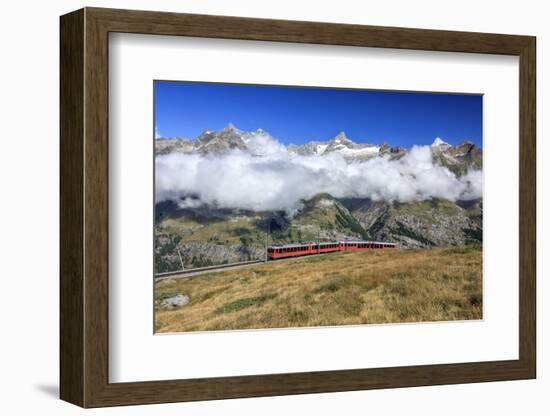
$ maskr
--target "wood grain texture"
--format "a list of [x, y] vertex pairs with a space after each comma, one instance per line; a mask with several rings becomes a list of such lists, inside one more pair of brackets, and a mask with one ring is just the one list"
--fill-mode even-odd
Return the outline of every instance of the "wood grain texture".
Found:
[[83, 155], [84, 121], [83, 106], [84, 80], [83, 76], [84, 62], [84, 11], [78, 11], [61, 19], [60, 26], [60, 144], [60, 398], [79, 405], [84, 405], [83, 378], [85, 371], [82, 353], [84, 345], [84, 322], [83, 307], [84, 301], [83, 278], [84, 233], [83, 224], [83, 198], [84, 194], [83, 173], [84, 160]]
[[111, 9], [87, 8], [86, 11], [108, 31], [115, 32], [235, 39], [321, 44], [443, 51], [518, 55], [529, 42], [530, 37], [495, 34], [402, 28], [343, 24], [250, 18], [141, 11], [132, 11]]
[[519, 105], [520, 123], [520, 141], [519, 145], [520, 167], [520, 176], [519, 187], [520, 203], [519, 212], [520, 216], [519, 227], [520, 244], [519, 273], [520, 285], [519, 289], [520, 301], [519, 333], [520, 341], [520, 359], [529, 370], [532, 378], [536, 378], [536, 41], [533, 37], [528, 45], [523, 49], [520, 55], [520, 101]]
[[[520, 36], [272, 20], [108, 9], [87, 8], [61, 17], [61, 398], [81, 406], [90, 407], [311, 393], [534, 378], [536, 373], [535, 296], [535, 200], [535, 37]], [[519, 273], [520, 295], [520, 355], [519, 360], [351, 370], [127, 383], [109, 383], [108, 376], [108, 58], [108, 32], [118, 32], [355, 46], [514, 55], [520, 56], [520, 268]]]
[[108, 211], [108, 33], [100, 27], [100, 22], [85, 11], [85, 41], [86, 49], [84, 53], [86, 65], [84, 69], [85, 89], [84, 98], [85, 102], [84, 155], [85, 164], [84, 179], [85, 188], [84, 205], [85, 254], [84, 259], [84, 288], [86, 296], [84, 307], [85, 316], [84, 329], [86, 336], [84, 355], [86, 367], [85, 380], [85, 407], [96, 401], [108, 379], [108, 220], [109, 216]]

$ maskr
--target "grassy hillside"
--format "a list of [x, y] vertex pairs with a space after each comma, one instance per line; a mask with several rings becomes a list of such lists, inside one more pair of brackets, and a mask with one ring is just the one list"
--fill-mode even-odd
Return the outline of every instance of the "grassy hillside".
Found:
[[[160, 281], [155, 286], [155, 308], [156, 330], [162, 332], [196, 331], [381, 323], [482, 319], [482, 254], [479, 245], [457, 248], [437, 248], [426, 250], [398, 250], [337, 253], [270, 263], [181, 279]], [[161, 300], [179, 293], [189, 296], [189, 304], [172, 309], [161, 308]]]
[[182, 262], [186, 268], [191, 268], [239, 262], [265, 258], [266, 232], [269, 228], [268, 244], [280, 244], [315, 241], [319, 238], [323, 241], [331, 241], [349, 238], [354, 239], [367, 239], [369, 236], [347, 208], [329, 195], [321, 194], [305, 202], [302, 210], [292, 217], [282, 212], [262, 212], [219, 210], [206, 208], [199, 210], [172, 209], [165, 207], [157, 207], [157, 215], [155, 227], [155, 264], [157, 273], [180, 270]]

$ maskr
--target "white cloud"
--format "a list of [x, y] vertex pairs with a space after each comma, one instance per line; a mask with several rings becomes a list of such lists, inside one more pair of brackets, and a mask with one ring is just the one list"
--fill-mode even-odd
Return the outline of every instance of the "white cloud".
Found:
[[249, 136], [244, 137], [243, 139], [246, 144], [249, 151], [255, 155], [260, 155], [264, 156], [287, 152], [285, 146], [280, 143], [270, 135], [260, 130]]
[[252, 154], [236, 150], [221, 156], [178, 153], [158, 156], [156, 160], [156, 201], [171, 200], [178, 201], [181, 206], [196, 206], [201, 203], [216, 205], [221, 208], [238, 208], [258, 211], [277, 210], [296, 211], [301, 205], [301, 200], [307, 200], [320, 193], [327, 193], [337, 198], [350, 197], [370, 198], [378, 200], [405, 202], [415, 200], [423, 200], [435, 197], [452, 200], [480, 198], [482, 193], [482, 171], [470, 171], [462, 177], [457, 177], [446, 168], [433, 163], [430, 146], [413, 147], [409, 153], [399, 160], [392, 161], [387, 157], [378, 157], [365, 161], [349, 163], [339, 154], [334, 153], [324, 156], [301, 156], [289, 152], [275, 140], [268, 137], [251, 138], [255, 144], [248, 144], [249, 148], [256, 146]]

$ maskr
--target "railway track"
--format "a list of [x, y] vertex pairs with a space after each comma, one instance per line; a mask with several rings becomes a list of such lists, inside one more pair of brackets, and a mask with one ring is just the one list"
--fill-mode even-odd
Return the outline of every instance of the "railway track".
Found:
[[[316, 244], [312, 243], [304, 244], [291, 244], [267, 247], [266, 244], [266, 253], [269, 257], [269, 262], [296, 260], [306, 257], [318, 256], [338, 252], [392, 248], [393, 250], [398, 246], [394, 243], [367, 241], [339, 241], [327, 242]], [[160, 281], [168, 279], [185, 278], [199, 275], [207, 273], [214, 273], [229, 270], [253, 266], [262, 263], [267, 263], [266, 259], [213, 266], [163, 273], [155, 275], [155, 281]]]
[[267, 262], [264, 260], [256, 260], [240, 263], [234, 263], [225, 265], [204, 267], [205, 268], [197, 268], [163, 273], [155, 275], [154, 281], [157, 282], [169, 279], [176, 279], [187, 278], [209, 273], [216, 273], [231, 270], [250, 267], [265, 263], [272, 263], [286, 261], [293, 261], [322, 255], [331, 253], [323, 253], [319, 254], [310, 255], [277, 259], [271, 259]]
[[265, 260], [255, 260], [239, 263], [235, 263], [223, 265], [189, 269], [185, 270], [181, 270], [172, 272], [160, 273], [155, 275], [155, 281], [159, 281], [169, 279], [182, 278], [194, 276], [202, 274], [219, 272], [234, 269], [253, 266], [258, 264], [265, 263]]

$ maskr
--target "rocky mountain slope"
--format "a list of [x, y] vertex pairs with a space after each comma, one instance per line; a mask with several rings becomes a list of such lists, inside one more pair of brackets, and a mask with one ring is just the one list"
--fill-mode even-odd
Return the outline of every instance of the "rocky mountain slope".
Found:
[[[396, 242], [402, 247], [458, 246], [482, 241], [482, 200], [454, 201], [437, 198], [409, 202], [387, 201], [376, 201], [366, 198], [336, 198], [328, 194], [319, 194], [302, 202], [301, 210], [293, 213], [274, 211], [259, 212], [233, 209], [221, 209], [211, 206], [183, 207], [176, 201], [164, 201], [157, 204], [155, 212], [155, 259], [157, 272], [176, 270], [183, 268], [197, 267], [264, 258], [266, 244], [272, 244], [349, 239], [364, 239]], [[268, 133], [260, 129], [252, 132], [245, 132], [230, 124], [220, 131], [205, 130], [197, 139], [165, 138], [155, 140], [156, 156], [174, 153], [209, 155], [221, 155], [236, 149], [259, 157], [268, 152], [278, 150], [282, 145]], [[300, 155], [321, 157], [335, 153], [340, 154], [350, 163], [381, 157], [397, 160], [407, 154], [408, 150], [385, 143], [380, 145], [356, 143], [342, 133], [327, 141], [312, 141], [302, 145], [289, 145], [285, 150]], [[437, 138], [430, 147], [434, 163], [446, 167], [456, 175], [462, 175], [470, 169], [482, 169], [482, 150], [468, 140], [453, 146]]]
[[482, 200], [452, 202], [447, 200], [437, 199], [430, 200], [402, 203], [396, 202], [374, 202], [369, 200], [351, 201], [343, 201], [354, 207], [351, 212], [371, 238], [381, 241], [393, 241], [404, 247], [454, 246], [482, 242]]
[[[207, 154], [223, 154], [231, 150], [237, 149], [258, 155], [258, 147], [254, 144], [258, 139], [269, 142], [278, 143], [269, 133], [261, 129], [249, 132], [240, 130], [230, 123], [225, 127], [218, 131], [208, 129], [195, 139], [191, 140], [184, 138], [159, 138], [155, 140], [155, 152], [157, 156], [174, 152], [188, 154], [192, 153]], [[361, 143], [356, 143], [347, 137], [346, 132], [341, 132], [333, 138], [326, 141], [311, 141], [301, 145], [289, 145], [286, 150], [300, 155], [311, 156], [327, 155], [331, 153], [338, 153], [348, 160], [363, 160], [386, 154], [397, 155], [403, 155], [406, 151], [399, 147], [390, 147], [387, 143], [380, 145]]]
[[[184, 138], [159, 138], [155, 140], [155, 152], [156, 156], [172, 153], [181, 153], [188, 154], [195, 153], [220, 155], [236, 149], [259, 156], [266, 146], [257, 146], [257, 141], [272, 143], [273, 147], [281, 146], [273, 136], [261, 129], [254, 131], [242, 131], [230, 123], [220, 131], [206, 130], [199, 136], [192, 140]], [[289, 145], [286, 149], [293, 153], [306, 156], [320, 156], [335, 153], [341, 154], [347, 161], [361, 161], [385, 155], [389, 155], [391, 159], [398, 159], [406, 154], [407, 150], [398, 146], [391, 146], [387, 143], [380, 144], [356, 143], [348, 137], [345, 132], [341, 132], [333, 138], [325, 141], [311, 141], [301, 145]], [[478, 169], [482, 169], [482, 150], [473, 143], [467, 140], [456, 146], [450, 145], [437, 137], [431, 146], [434, 160], [448, 168], [454, 173], [462, 174], [470, 167]]]

